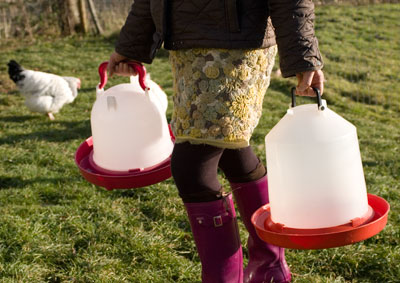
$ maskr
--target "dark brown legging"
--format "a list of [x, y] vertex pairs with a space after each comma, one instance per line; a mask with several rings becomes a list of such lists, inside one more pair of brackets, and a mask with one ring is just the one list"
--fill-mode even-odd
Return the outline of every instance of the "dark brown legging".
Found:
[[218, 180], [218, 167], [222, 170], [229, 181], [235, 183], [240, 183], [258, 180], [260, 178], [265, 175], [266, 171], [264, 167], [252, 150], [250, 146], [245, 148], [237, 149], [225, 149], [203, 144], [199, 145], [194, 145], [187, 142], [175, 144], [171, 161], [171, 171], [180, 195], [184, 202], [204, 202], [216, 200], [221, 198], [222, 191], [220, 182]]

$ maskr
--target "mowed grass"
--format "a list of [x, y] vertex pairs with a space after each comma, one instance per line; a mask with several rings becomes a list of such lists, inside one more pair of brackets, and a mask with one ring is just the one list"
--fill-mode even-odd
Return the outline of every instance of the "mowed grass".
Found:
[[[98, 82], [97, 67], [112, 51], [115, 38], [74, 37], [62, 39], [39, 39], [34, 42], [10, 42], [0, 44], [0, 282], [200, 282], [200, 265], [184, 209], [172, 179], [141, 189], [108, 191], [90, 184], [82, 178], [74, 162], [74, 154], [80, 143], [90, 136], [90, 111], [95, 99], [95, 87]], [[400, 132], [400, 39], [399, 4], [368, 6], [326, 6], [317, 8], [316, 30], [325, 62], [326, 86], [325, 97], [330, 108], [357, 126], [365, 174], [369, 193], [377, 194], [391, 203], [391, 210], [386, 228], [373, 238], [350, 246], [332, 249], [307, 251], [287, 250], [286, 257], [293, 273], [293, 282], [400, 282], [400, 195], [399, 190], [400, 156], [399, 152]], [[75, 102], [64, 107], [53, 122], [26, 109], [24, 102], [6, 72], [6, 62], [13, 58], [27, 68], [60, 74], [81, 77], [82, 88]], [[275, 74], [265, 98], [263, 117], [253, 136], [252, 145], [265, 163], [264, 137], [285, 113], [289, 103], [289, 90], [295, 83], [295, 79], [284, 79]], [[153, 79], [159, 83], [171, 98], [172, 92], [172, 80], [167, 51], [162, 50], [153, 64], [146, 66]], [[125, 82], [125, 78], [112, 78], [107, 86]], [[248, 234], [240, 223], [243, 246]], [[311, 103], [310, 99], [299, 99], [299, 103]], [[167, 113], [170, 120], [172, 104]], [[222, 183], [228, 188], [227, 182], [221, 177]]]

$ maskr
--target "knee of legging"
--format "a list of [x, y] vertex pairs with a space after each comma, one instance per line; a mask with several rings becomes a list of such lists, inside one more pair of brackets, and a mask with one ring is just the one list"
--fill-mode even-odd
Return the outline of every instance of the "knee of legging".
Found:
[[249, 182], [256, 181], [265, 176], [266, 172], [266, 168], [265, 167], [261, 161], [259, 161], [259, 162], [256, 166], [256, 168], [248, 172], [242, 171], [230, 170], [222, 168], [221, 169], [224, 173], [229, 182], [234, 183], [244, 183]]
[[204, 168], [200, 167], [195, 164], [188, 164], [181, 161], [180, 158], [175, 158], [172, 154], [171, 163], [171, 172], [180, 196], [185, 203], [192, 202], [205, 202], [217, 200], [221, 198], [221, 185], [218, 180], [217, 175], [217, 170], [212, 168]]

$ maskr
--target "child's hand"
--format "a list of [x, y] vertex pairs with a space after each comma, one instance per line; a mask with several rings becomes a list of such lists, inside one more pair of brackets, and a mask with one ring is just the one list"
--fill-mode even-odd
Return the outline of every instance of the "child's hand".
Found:
[[316, 96], [316, 95], [312, 88], [314, 87], [319, 89], [322, 96], [324, 88], [324, 75], [322, 71], [323, 70], [317, 70], [315, 71], [309, 71], [296, 74], [297, 80], [298, 78], [298, 83], [296, 87], [296, 94], [302, 96]]
[[133, 68], [128, 65], [126, 61], [130, 59], [126, 57], [117, 53], [118, 52], [115, 52], [111, 54], [108, 65], [107, 70], [110, 78], [114, 73], [121, 76], [135, 76], [137, 73]]

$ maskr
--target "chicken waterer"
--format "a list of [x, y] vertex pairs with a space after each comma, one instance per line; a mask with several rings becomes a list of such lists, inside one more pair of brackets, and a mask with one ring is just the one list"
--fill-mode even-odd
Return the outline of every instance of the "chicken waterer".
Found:
[[286, 248], [303, 249], [319, 249], [335, 247], [351, 244], [370, 238], [381, 231], [386, 224], [390, 205], [382, 198], [367, 193], [357, 136], [356, 127], [328, 108], [325, 100], [322, 100], [318, 89], [314, 89], [317, 95], [318, 105], [310, 104], [296, 106], [294, 89], [292, 89], [292, 104], [283, 118], [273, 128], [267, 135], [265, 140], [267, 163], [269, 194], [269, 203], [258, 209], [252, 216], [252, 222], [260, 238], [269, 243]]
[[146, 84], [146, 71], [143, 65], [137, 63], [129, 62], [130, 66], [134, 68], [138, 74], [139, 84], [135, 83], [131, 77], [131, 83], [120, 84], [104, 90], [107, 79], [107, 68], [108, 62], [103, 62], [99, 67], [100, 82], [96, 89], [97, 96], [91, 112], [91, 125], [92, 135], [80, 145], [75, 155], [75, 161], [85, 179], [92, 183], [110, 189], [124, 189], [141, 187], [157, 183], [171, 177], [170, 164], [170, 156], [172, 152], [174, 139], [167, 122], [165, 112], [165, 107], [158, 95], [166, 95], [159, 89], [149, 89]]

